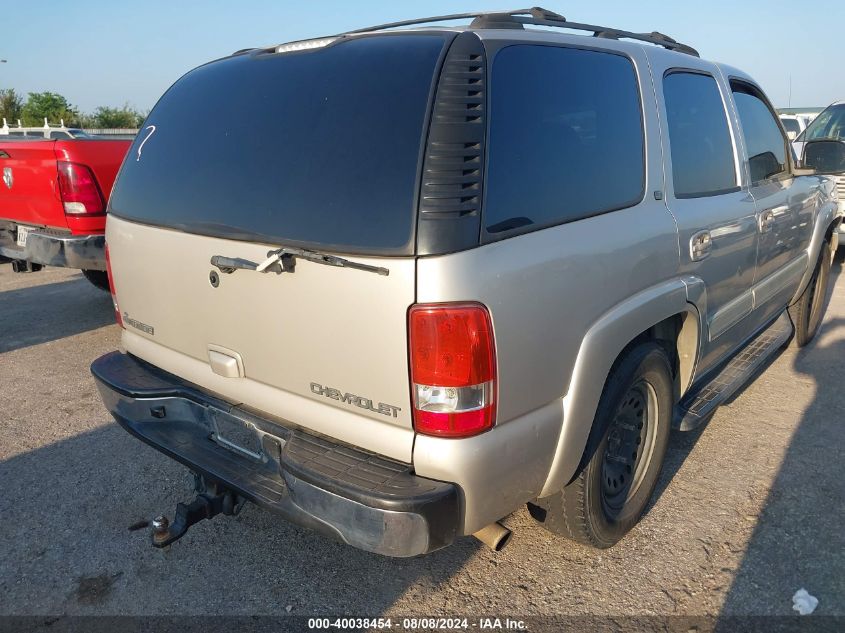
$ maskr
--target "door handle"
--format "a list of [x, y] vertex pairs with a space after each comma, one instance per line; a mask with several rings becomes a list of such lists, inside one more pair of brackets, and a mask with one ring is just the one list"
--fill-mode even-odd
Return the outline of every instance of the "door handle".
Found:
[[763, 211], [759, 216], [758, 221], [759, 232], [763, 233], [767, 232], [771, 229], [775, 222], [775, 215], [774, 210], [771, 209]]
[[712, 248], [712, 239], [710, 231], [700, 231], [692, 236], [690, 239], [690, 256], [693, 261], [701, 261], [710, 255]]

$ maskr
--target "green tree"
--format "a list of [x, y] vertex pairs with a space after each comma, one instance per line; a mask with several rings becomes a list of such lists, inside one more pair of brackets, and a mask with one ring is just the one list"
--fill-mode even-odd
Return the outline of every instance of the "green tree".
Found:
[[50, 124], [56, 124], [63, 119], [66, 125], [79, 125], [79, 112], [61, 95], [50, 92], [42, 92], [40, 93], [30, 93], [27, 100], [22, 109], [22, 117], [24, 125], [33, 126], [42, 126], [46, 117]]
[[92, 122], [89, 125], [100, 128], [138, 128], [145, 116], [127, 104], [126, 104], [120, 108], [116, 108], [101, 106], [96, 109], [91, 117]]
[[14, 89], [0, 89], [0, 118], [6, 118], [9, 125], [14, 125], [22, 115], [23, 102], [21, 98]]

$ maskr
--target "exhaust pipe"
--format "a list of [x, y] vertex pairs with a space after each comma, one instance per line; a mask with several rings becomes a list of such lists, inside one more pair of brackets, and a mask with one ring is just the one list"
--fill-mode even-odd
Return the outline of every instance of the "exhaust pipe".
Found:
[[512, 535], [511, 530], [505, 527], [499, 522], [493, 522], [472, 535], [494, 551], [501, 551], [508, 543]]

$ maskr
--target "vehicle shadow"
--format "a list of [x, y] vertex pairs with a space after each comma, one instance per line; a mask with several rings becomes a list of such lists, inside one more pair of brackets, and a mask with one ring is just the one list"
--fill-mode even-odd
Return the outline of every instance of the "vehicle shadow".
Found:
[[[647, 515], [665, 491], [683, 465], [710, 423], [710, 417], [704, 423], [690, 431], [683, 431], [673, 430], [670, 436], [669, 444], [660, 477], [657, 483], [653, 495], [643, 515]], [[826, 298], [826, 307], [829, 306], [837, 281], [845, 268], [845, 247], [837, 251], [831, 271], [828, 292]], [[755, 372], [749, 382], [732, 395], [722, 406], [728, 406], [737, 398], [741, 396], [745, 388], [752, 383], [772, 365], [783, 354], [781, 350], [763, 363]], [[832, 323], [826, 323], [821, 327], [828, 329], [832, 328]], [[806, 350], [802, 350], [801, 356], [806, 355]], [[813, 349], [813, 343], [806, 349]]]
[[0, 338], [0, 353], [40, 344], [89, 331], [114, 323], [114, 314], [111, 300], [108, 294], [92, 286], [80, 273], [66, 280], [0, 292], [0, 323], [2, 327]]
[[6, 491], [0, 497], [3, 541], [0, 556], [0, 615], [152, 615], [341, 615], [382, 614], [408, 591], [425, 593], [448, 581], [482, 545], [471, 538], [462, 539], [447, 549], [417, 559], [392, 559], [360, 551], [293, 525], [249, 503], [238, 517], [220, 516], [194, 525], [182, 539], [163, 551], [152, 548], [148, 529], [130, 530], [130, 526], [164, 512], [172, 518], [176, 502], [192, 499], [192, 480], [186, 469], [139, 442], [112, 422], [94, 430], [0, 461], [0, 477]]
[[[813, 384], [815, 393], [792, 437], [723, 606], [720, 630], [730, 630], [734, 623], [730, 616], [749, 614], [749, 604], [756, 607], [755, 615], [760, 615], [759, 606], [764, 605], [764, 615], [797, 616], [792, 609], [792, 595], [802, 587], [820, 600], [814, 615], [800, 619], [803, 624], [815, 630], [842, 630], [845, 619], [845, 535], [842, 528], [845, 511], [845, 462], [842, 458], [845, 423], [845, 372], [845, 317], [825, 321], [816, 340], [795, 355], [793, 366], [796, 373]], [[832, 300], [840, 314], [845, 306], [845, 291], [840, 287]], [[836, 274], [842, 273], [842, 254], [834, 266]], [[825, 616], [838, 616], [834, 621]]]

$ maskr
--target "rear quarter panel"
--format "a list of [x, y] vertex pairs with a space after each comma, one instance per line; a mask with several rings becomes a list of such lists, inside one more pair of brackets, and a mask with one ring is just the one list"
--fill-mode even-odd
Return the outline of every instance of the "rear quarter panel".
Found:
[[[463, 491], [465, 507], [464, 530], [468, 533], [514, 510], [522, 502], [557, 491], [573, 474], [583, 452], [604, 382], [615, 358], [636, 335], [663, 319], [687, 308], [685, 283], [679, 278], [679, 249], [676, 222], [659, 194], [664, 189], [663, 158], [649, 64], [642, 49], [608, 41], [602, 45], [629, 53], [639, 79], [644, 127], [646, 173], [643, 199], [635, 206], [513, 237], [464, 252], [417, 260], [417, 298], [419, 302], [477, 301], [489, 307], [495, 334], [498, 369], [498, 424], [483, 437], [489, 460], [473, 459], [483, 436], [454, 442], [467, 444], [465, 452], [441, 439], [418, 436], [414, 451], [414, 464], [418, 474], [457, 482]], [[469, 453], [457, 460], [456, 453]]]
[[510, 513], [523, 502], [558, 491], [575, 472], [587, 439], [604, 382], [616, 357], [636, 335], [658, 322], [688, 308], [685, 282], [677, 278], [678, 258], [675, 224], [666, 207], [651, 199], [635, 207], [508, 239], [467, 252], [418, 260], [418, 302], [477, 301], [489, 307], [495, 335], [498, 371], [498, 410], [496, 427], [475, 439], [451, 440], [418, 435], [414, 447], [414, 466], [419, 475], [456, 482], [462, 490], [465, 512], [463, 533], [470, 533]]

